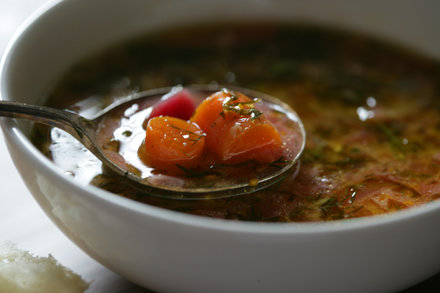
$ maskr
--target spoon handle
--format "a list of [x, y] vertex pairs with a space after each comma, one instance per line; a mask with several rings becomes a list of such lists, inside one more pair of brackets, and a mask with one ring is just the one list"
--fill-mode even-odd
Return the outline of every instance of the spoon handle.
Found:
[[48, 107], [36, 105], [30, 105], [25, 103], [6, 101], [0, 101], [0, 117], [19, 118], [41, 123], [64, 130], [78, 140], [102, 162], [106, 166], [111, 170], [122, 176], [127, 176], [127, 171], [121, 168], [108, 158], [96, 144], [97, 128], [95, 121], [86, 119], [78, 114], [64, 110]]
[[12, 118], [20, 118], [40, 123], [59, 128], [67, 132], [79, 140], [83, 143], [87, 144], [90, 139], [89, 135], [94, 135], [95, 131], [92, 122], [75, 113], [48, 107], [36, 105], [30, 105], [25, 103], [6, 101], [0, 101], [0, 116]]

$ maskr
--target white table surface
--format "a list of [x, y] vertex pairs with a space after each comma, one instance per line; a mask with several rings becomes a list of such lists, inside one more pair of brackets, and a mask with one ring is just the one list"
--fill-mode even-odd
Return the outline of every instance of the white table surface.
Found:
[[[5, 241], [10, 241], [16, 243], [18, 247], [39, 256], [45, 256], [51, 254], [62, 264], [82, 276], [87, 281], [92, 283], [86, 293], [135, 293], [150, 292], [131, 283], [102, 266], [85, 254], [60, 232], [42, 211], [29, 193], [14, 166], [10, 158], [4, 142], [3, 135], [0, 131], [0, 245]], [[0, 0], [0, 51], [1, 53], [13, 33], [24, 20], [47, 0]], [[405, 292], [414, 292], [440, 292], [440, 274], [425, 282]]]

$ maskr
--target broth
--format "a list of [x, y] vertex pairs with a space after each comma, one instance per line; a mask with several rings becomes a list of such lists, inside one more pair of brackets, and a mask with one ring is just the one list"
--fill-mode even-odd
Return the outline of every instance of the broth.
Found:
[[47, 105], [76, 111], [86, 116], [103, 108], [119, 97], [142, 90], [179, 84], [204, 84], [215, 83], [241, 86], [265, 92], [284, 100], [297, 112], [303, 121], [307, 132], [307, 141], [298, 175], [289, 177], [282, 182], [265, 190], [239, 197], [206, 201], [183, 201], [167, 200], [146, 196], [127, 186], [124, 181], [102, 170], [101, 163], [71, 137], [60, 130], [36, 125], [32, 137], [38, 148], [68, 174], [84, 184], [92, 184], [109, 191], [144, 203], [178, 211], [211, 217], [251, 221], [289, 222], [334, 220], [383, 214], [427, 203], [440, 197], [440, 64], [432, 60], [386, 43], [363, 36], [315, 27], [252, 23], [254, 24], [215, 25], [198, 28], [181, 28], [142, 37], [114, 47], [93, 56], [73, 67], [62, 79], [49, 96]]

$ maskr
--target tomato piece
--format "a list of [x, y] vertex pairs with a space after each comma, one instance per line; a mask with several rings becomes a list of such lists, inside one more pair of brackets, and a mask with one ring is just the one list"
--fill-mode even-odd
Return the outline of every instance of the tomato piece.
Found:
[[146, 136], [144, 144], [144, 151], [139, 153], [141, 158], [147, 165], [158, 169], [167, 170], [177, 169], [179, 166], [190, 170], [197, 167], [202, 163], [205, 152], [206, 134], [201, 130], [197, 124], [174, 117], [165, 116], [161, 116], [150, 119], [147, 125], [146, 132]]
[[213, 94], [202, 102], [197, 108], [191, 120], [198, 125], [206, 134], [207, 145], [209, 150], [219, 162], [234, 163], [238, 163], [253, 160], [263, 163], [273, 162], [282, 156], [281, 140], [280, 135], [275, 127], [267, 120], [263, 114], [254, 107], [255, 101], [240, 93], [225, 90]]
[[163, 96], [161, 100], [156, 104], [155, 104], [149, 117], [149, 119], [159, 116], [169, 116], [179, 118], [185, 120], [189, 120], [193, 113], [196, 108], [196, 105], [189, 91], [185, 89], [176, 89], [178, 90], [173, 90], [169, 93]]

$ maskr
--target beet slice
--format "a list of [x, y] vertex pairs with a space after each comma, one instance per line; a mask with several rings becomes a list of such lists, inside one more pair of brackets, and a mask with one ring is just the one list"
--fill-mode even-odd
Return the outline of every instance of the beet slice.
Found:
[[189, 120], [196, 109], [196, 105], [190, 93], [187, 89], [178, 88], [172, 90], [167, 94], [163, 96], [161, 100], [154, 106], [150, 115], [149, 119], [160, 116], [169, 116], [182, 119], [183, 120]]

